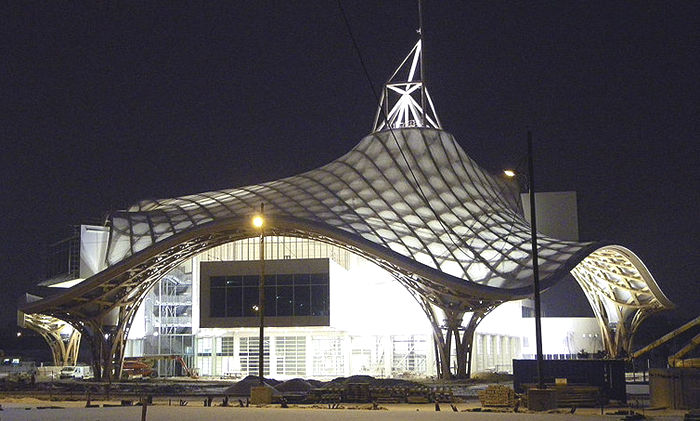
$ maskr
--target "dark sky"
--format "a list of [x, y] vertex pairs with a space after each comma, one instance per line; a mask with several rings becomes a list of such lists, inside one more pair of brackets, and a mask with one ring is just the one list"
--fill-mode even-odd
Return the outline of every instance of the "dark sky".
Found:
[[[101, 220], [109, 209], [121, 209], [143, 198], [173, 196], [262, 182], [318, 167], [345, 153], [370, 131], [377, 106], [335, 1], [297, 2], [14, 2], [5, 4], [0, 12], [0, 134], [3, 146], [1, 162], [3, 286], [7, 302], [2, 307], [2, 321], [14, 318], [14, 298], [44, 276], [41, 255], [45, 245], [69, 233], [69, 225]], [[425, 1], [424, 11], [426, 75], [442, 126], [454, 135], [468, 154], [484, 167], [496, 171], [524, 157], [526, 128], [534, 132], [538, 190], [576, 190], [579, 195], [580, 232], [583, 240], [609, 239], [630, 248], [642, 258], [668, 296], [688, 314], [698, 312], [698, 178], [698, 136], [699, 2]], [[373, 84], [379, 87], [416, 42], [417, 13], [415, 1], [342, 1]]]

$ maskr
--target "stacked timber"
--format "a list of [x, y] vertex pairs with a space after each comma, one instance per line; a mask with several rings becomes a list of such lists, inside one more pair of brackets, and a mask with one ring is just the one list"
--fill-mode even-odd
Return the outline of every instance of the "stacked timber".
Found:
[[421, 386], [416, 387], [412, 387], [407, 389], [406, 396], [406, 403], [427, 403], [431, 402], [432, 391], [429, 387]]
[[436, 402], [450, 402], [448, 403], [454, 402], [453, 392], [451, 387], [436, 387], [433, 391], [433, 400]]
[[379, 403], [397, 403], [405, 401], [406, 392], [406, 388], [400, 387], [372, 387], [370, 391], [372, 401]]
[[[601, 394], [600, 387], [596, 386], [586, 385], [565, 384], [555, 385], [550, 384], [546, 386], [549, 390], [553, 388], [556, 392], [556, 401], [558, 407], [595, 407], [601, 405]], [[537, 387], [535, 384], [523, 384], [526, 393], [523, 396], [527, 396], [527, 389]], [[604, 402], [607, 403], [607, 398]]]
[[515, 393], [513, 389], [504, 385], [489, 385], [486, 389], [479, 391], [478, 396], [482, 406], [493, 407], [510, 407], [515, 405]]
[[600, 388], [596, 386], [580, 385], [555, 385], [557, 405], [560, 407], [571, 407], [575, 406], [580, 407], [594, 407], [599, 405], [600, 401]]

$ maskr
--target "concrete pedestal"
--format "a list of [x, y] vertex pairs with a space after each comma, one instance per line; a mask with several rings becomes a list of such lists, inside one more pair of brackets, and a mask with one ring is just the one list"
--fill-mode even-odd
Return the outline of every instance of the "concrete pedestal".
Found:
[[257, 386], [251, 388], [251, 404], [256, 405], [270, 404], [272, 401], [272, 390], [265, 386]]
[[553, 389], [545, 389], [531, 388], [527, 390], [528, 409], [536, 411], [544, 411], [557, 408], [556, 395], [556, 391]]

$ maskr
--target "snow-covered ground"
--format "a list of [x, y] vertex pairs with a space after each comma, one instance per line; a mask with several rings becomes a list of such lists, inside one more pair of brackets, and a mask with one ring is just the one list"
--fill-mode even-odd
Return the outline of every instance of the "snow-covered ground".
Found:
[[[441, 404], [441, 412], [436, 412], [432, 404], [422, 405], [385, 405], [386, 409], [374, 411], [367, 409], [370, 405], [352, 404], [344, 404], [344, 409], [331, 409], [307, 406], [283, 409], [278, 406], [264, 408], [214, 407], [203, 407], [201, 403], [192, 403], [186, 407], [161, 405], [147, 406], [147, 421], [181, 421], [190, 420], [213, 421], [229, 420], [266, 421], [270, 420], [301, 421], [332, 420], [336, 421], [353, 420], [456, 420], [483, 421], [515, 420], [524, 421], [538, 420], [557, 421], [578, 421], [617, 420], [624, 417], [607, 415], [601, 416], [599, 410], [588, 408], [577, 410], [573, 416], [565, 410], [558, 414], [550, 414], [453, 412], [448, 404]], [[0, 401], [3, 409], [0, 413], [0, 421], [132, 421], [137, 421], [141, 419], [142, 408], [138, 406], [132, 407], [114, 407], [84, 408], [84, 402], [49, 402], [26, 398]], [[647, 412], [646, 415], [652, 419], [665, 421], [682, 420], [684, 411]], [[61, 409], [37, 409], [42, 406], [57, 406]], [[468, 404], [456, 404], [460, 411], [467, 408]]]

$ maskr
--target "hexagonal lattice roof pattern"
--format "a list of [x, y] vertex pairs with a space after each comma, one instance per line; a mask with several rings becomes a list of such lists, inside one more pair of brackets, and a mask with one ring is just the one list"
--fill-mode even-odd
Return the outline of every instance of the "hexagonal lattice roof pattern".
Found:
[[[470, 159], [450, 134], [440, 130], [421, 128], [408, 128], [376, 132], [366, 137], [346, 155], [320, 168], [298, 175], [257, 185], [209, 192], [170, 199], [142, 201], [128, 210], [114, 213], [110, 218], [112, 232], [108, 253], [108, 263], [114, 264], [164, 239], [192, 228], [227, 218], [251, 216], [264, 202], [266, 215], [288, 217], [328, 226], [384, 249], [387, 253], [399, 255], [441, 272], [449, 278], [500, 289], [520, 289], [531, 285], [532, 267], [529, 225], [520, 212], [517, 193], [508, 182], [495, 178]], [[540, 236], [538, 244], [541, 278], [553, 281], [566, 275], [590, 250], [591, 244], [566, 241]]]

